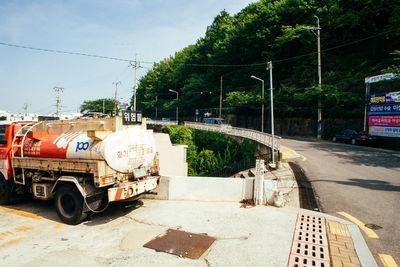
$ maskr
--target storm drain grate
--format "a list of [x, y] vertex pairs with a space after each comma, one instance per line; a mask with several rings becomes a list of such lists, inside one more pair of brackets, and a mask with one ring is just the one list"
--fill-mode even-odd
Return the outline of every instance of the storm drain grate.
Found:
[[292, 253], [298, 255], [303, 255], [307, 257], [311, 257], [320, 260], [325, 260], [329, 259], [329, 254], [328, 247], [326, 246], [321, 246], [307, 243], [299, 242], [294, 242], [292, 248]]
[[166, 233], [163, 235], [155, 238], [142, 246], [149, 248], [160, 251], [176, 255], [180, 257], [195, 259], [199, 259], [210, 247], [216, 239], [207, 235], [203, 234], [196, 234], [178, 230], [168, 229]]
[[322, 217], [309, 215], [299, 214], [298, 219], [296, 225], [296, 229], [303, 231], [321, 234], [326, 234], [326, 232], [325, 219]]
[[327, 239], [326, 234], [319, 234], [296, 230], [294, 236], [294, 241], [300, 242], [304, 242], [316, 245], [324, 246], [328, 246], [328, 242]]
[[295, 232], [294, 234], [291, 252], [289, 258], [288, 266], [293, 267], [306, 267], [310, 266], [317, 267], [326, 267], [330, 266], [328, 244], [326, 232], [325, 218], [318, 216], [299, 214], [297, 219]]
[[291, 255], [288, 266], [301, 267], [326, 267], [330, 266], [330, 265], [329, 261], [324, 261], [312, 258], [296, 255]]

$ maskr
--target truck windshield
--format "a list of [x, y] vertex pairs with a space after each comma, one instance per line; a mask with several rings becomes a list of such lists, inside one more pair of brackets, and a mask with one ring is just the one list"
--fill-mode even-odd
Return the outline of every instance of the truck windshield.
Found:
[[7, 144], [7, 140], [5, 138], [5, 132], [6, 128], [4, 126], [0, 126], [0, 145], [4, 145]]

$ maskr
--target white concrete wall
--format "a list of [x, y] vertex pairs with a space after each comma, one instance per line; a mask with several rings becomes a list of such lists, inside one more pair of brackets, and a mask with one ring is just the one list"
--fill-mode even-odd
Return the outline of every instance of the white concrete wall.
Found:
[[147, 195], [146, 198], [151, 198], [169, 200], [181, 200], [204, 201], [215, 201], [238, 202], [244, 199], [253, 199], [253, 190], [254, 178], [248, 178], [244, 179], [240, 178], [224, 178], [202, 177], [163, 176], [159, 187], [154, 191], [158, 195]]
[[188, 173], [188, 165], [185, 159], [185, 151], [188, 147], [185, 145], [172, 145], [168, 134], [160, 133], [154, 133], [154, 136], [156, 144], [156, 149], [159, 154], [160, 174], [164, 176], [186, 176]]

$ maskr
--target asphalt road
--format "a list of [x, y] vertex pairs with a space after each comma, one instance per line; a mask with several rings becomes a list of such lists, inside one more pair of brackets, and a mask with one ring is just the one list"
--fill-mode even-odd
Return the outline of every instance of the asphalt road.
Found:
[[323, 212], [340, 217], [336, 212], [346, 212], [366, 224], [375, 224], [383, 228], [374, 231], [379, 237], [378, 239], [370, 238], [363, 232], [364, 237], [377, 262], [381, 264], [378, 254], [390, 254], [399, 265], [400, 261], [400, 152], [362, 146], [312, 140], [287, 138], [282, 140], [282, 144], [294, 150], [304, 157], [296, 161], [304, 170], [314, 189], [321, 208]]

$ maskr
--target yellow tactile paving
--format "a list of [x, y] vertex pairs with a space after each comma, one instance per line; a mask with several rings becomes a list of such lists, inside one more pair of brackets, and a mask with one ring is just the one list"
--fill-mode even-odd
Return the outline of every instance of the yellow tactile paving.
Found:
[[326, 220], [328, 241], [332, 267], [355, 266], [359, 267], [361, 265], [356, 252], [354, 246], [351, 236], [346, 225], [340, 223], [336, 221], [330, 220]]
[[327, 220], [327, 229], [329, 234], [341, 235], [342, 236], [350, 237], [350, 234], [346, 226], [347, 225], [344, 225], [335, 221]]

